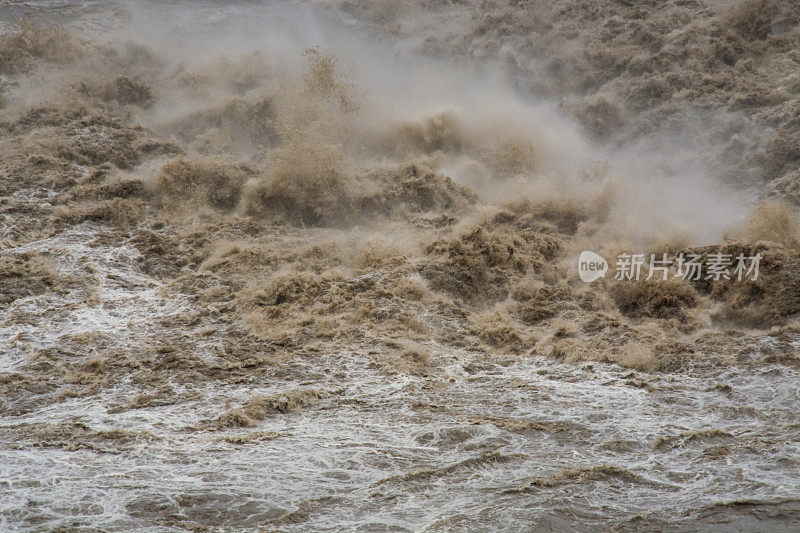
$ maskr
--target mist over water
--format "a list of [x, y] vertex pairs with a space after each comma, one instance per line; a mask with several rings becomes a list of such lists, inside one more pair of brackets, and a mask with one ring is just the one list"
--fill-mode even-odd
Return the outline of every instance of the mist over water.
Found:
[[[147, 43], [167, 65], [167, 70], [178, 68], [196, 69], [213, 78], [221, 57], [236, 63], [249, 54], [258, 53], [270, 67], [261, 80], [255, 73], [254, 87], [219, 88], [219, 93], [193, 98], [184, 92], [163, 95], [143, 121], [156, 125], [216, 104], [243, 92], [253, 94], [295, 81], [303, 70], [306, 50], [315, 50], [334, 59], [338, 74], [359, 107], [354, 116], [330, 127], [330, 141], [341, 144], [352, 165], [372, 165], [385, 160], [402, 161], [443, 148], [433, 166], [492, 201], [503, 201], [524, 194], [550, 194], [554, 199], [591, 204], [599, 190], [612, 190], [612, 217], [601, 231], [607, 240], [631, 239], [635, 245], [654, 244], [676, 233], [699, 245], [718, 241], [725, 232], [740, 226], [755, 202], [752, 190], [737, 190], [711, 177], [717, 155], [679, 130], [621, 148], [605, 146], [588, 139], [579, 126], [560, 111], [556, 103], [520, 94], [499, 59], [469, 62], [419, 56], [414, 38], [384, 42], [359, 32], [356, 25], [343, 26], [340, 15], [307, 3], [268, 3], [256, 5], [172, 4], [125, 4], [131, 19], [108, 38]], [[405, 146], [392, 130], [403, 124], [421, 124], [442, 117], [446, 119], [425, 146]], [[531, 158], [527, 167], [512, 159], [498, 163], [515, 166], [519, 174], [498, 178], [496, 169], [486, 168], [486, 155], [494, 150], [496, 158]], [[588, 169], [604, 169], [590, 184], [585, 177]], [[501, 153], [505, 142], [518, 150]], [[342, 117], [316, 117], [322, 122]]]
[[[143, 77], [154, 76], [155, 104], [135, 117], [146, 125], [169, 133], [173, 124], [238, 97], [262, 94], [282, 98], [281, 91], [295, 92], [310, 49], [335, 59], [337, 72], [359, 106], [358, 113], [335, 124], [323, 124], [343, 117], [312, 117], [329, 141], [339, 145], [354, 166], [405, 160], [443, 148], [433, 166], [466, 185], [471, 186], [490, 201], [500, 201], [523, 194], [549, 194], [556, 199], [591, 204], [599, 190], [612, 190], [613, 216], [601, 232], [607, 240], [630, 239], [638, 246], [661, 241], [675, 232], [699, 244], [713, 243], [729, 230], [741, 224], [755, 201], [752, 190], [739, 191], [710, 177], [716, 155], [679, 131], [619, 149], [590, 141], [578, 125], [559, 111], [556, 103], [521, 94], [499, 60], [467, 61], [419, 56], [414, 37], [384, 42], [358, 31], [357, 25], [343, 25], [342, 14], [307, 3], [237, 3], [222, 5], [207, 2], [153, 3], [113, 3], [88, 16], [94, 23], [81, 18], [72, 24], [92, 27], [92, 36], [117, 48], [135, 43], [157, 57], [158, 65], [130, 65]], [[498, 179], [496, 169], [486, 168], [486, 154], [503, 149], [503, 143], [519, 145], [536, 164], [519, 167], [519, 161], [498, 161], [516, 167], [518, 174]], [[423, 124], [437, 117], [447, 117], [433, 142], [441, 145], [408, 146], [392, 132], [403, 124]], [[193, 91], [175, 84], [183, 71], [210, 78], [202, 90]], [[242, 75], [249, 68], [249, 85], [231, 85], [229, 76]], [[44, 92], [38, 87], [19, 98], [30, 104]], [[590, 184], [586, 179], [587, 169], [604, 169]], [[244, 160], [255, 155], [247, 151], [232, 155]], [[494, 157], [521, 157], [514, 151]], [[292, 101], [288, 106], [303, 107], [303, 101]], [[106, 9], [117, 16], [107, 20]]]
[[[640, 132], [634, 107], [621, 108], [617, 134], [600, 135], [582, 120], [571, 95], [533, 89], [570, 85], [569, 72], [526, 50], [524, 39], [554, 31], [540, 11], [510, 2], [498, 16], [488, 4], [313, 2], [97, 2], [19, 2], [0, 4], [0, 437], [0, 528], [19, 530], [398, 530], [637, 530], [792, 531], [800, 519], [800, 417], [798, 409], [800, 260], [797, 217], [785, 202], [765, 202], [760, 163], [732, 149], [720, 131], [734, 130], [741, 146], [773, 134], [742, 109], [708, 109], [670, 117], [658, 131]], [[574, 261], [582, 250], [594, 250], [612, 262], [617, 253], [762, 254], [762, 280], [687, 280], [616, 282], [611, 275], [588, 285], [578, 279]], [[508, 40], [475, 51], [497, 31]]]

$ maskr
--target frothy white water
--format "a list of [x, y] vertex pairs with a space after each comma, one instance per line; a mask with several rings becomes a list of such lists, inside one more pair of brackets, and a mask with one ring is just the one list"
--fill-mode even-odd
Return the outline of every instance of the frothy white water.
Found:
[[[353, 353], [294, 362], [295, 379], [250, 383], [246, 388], [196, 385], [197, 400], [110, 415], [105, 408], [111, 396], [131, 394], [136, 389], [125, 383], [97, 397], [64, 402], [31, 415], [4, 418], [3, 425], [79, 422], [95, 430], [125, 429], [145, 435], [122, 445], [109, 440], [105, 448], [69, 450], [64, 446], [40, 449], [5, 441], [2, 471], [6, 492], [0, 512], [7, 524], [25, 528], [71, 526], [111, 529], [147, 528], [170, 523], [246, 528], [271, 524], [287, 530], [385, 528], [416, 530], [455, 527], [510, 529], [520, 522], [535, 527], [607, 527], [643, 512], [665, 520], [679, 520], [688, 513], [721, 502], [746, 500], [764, 503], [797, 497], [799, 444], [797, 437], [797, 371], [768, 366], [755, 371], [730, 370], [708, 377], [673, 376], [645, 377], [653, 392], [639, 388], [631, 372], [596, 364], [578, 369], [536, 359], [504, 367], [492, 365], [434, 391], [413, 380], [391, 381], [364, 368], [364, 357]], [[253, 430], [186, 432], [186, 426], [220, 413], [226, 400], [244, 401], [254, 393], [270, 394], [310, 386], [329, 391], [320, 404], [295, 414], [269, 416]], [[528, 484], [568, 468], [591, 468], [605, 465], [620, 467], [622, 473], [574, 478], [552, 486]], [[221, 439], [252, 432], [264, 433], [263, 439], [236, 445]], [[714, 458], [707, 453], [714, 446], [730, 446], [730, 455]], [[689, 434], [712, 429], [719, 435], [692, 439]], [[654, 442], [660, 437], [676, 438], [654, 449]], [[731, 388], [729, 394], [713, 387], [722, 382]], [[463, 359], [452, 367], [463, 374]], [[524, 424], [509, 432], [509, 422]], [[513, 492], [530, 485], [527, 493]]]
[[188, 302], [180, 296], [163, 291], [163, 284], [137, 269], [137, 260], [142, 256], [132, 245], [122, 246], [97, 243], [103, 232], [90, 225], [81, 225], [52, 237], [4, 249], [2, 254], [11, 257], [20, 254], [35, 252], [42, 254], [63, 277], [74, 280], [79, 287], [64, 294], [50, 293], [18, 299], [0, 311], [0, 342], [5, 347], [0, 364], [4, 371], [13, 370], [37, 351], [57, 347], [80, 335], [99, 334], [107, 341], [120, 346], [126, 346], [147, 341], [149, 327], [155, 317], [164, 318], [178, 316], [189, 308]]

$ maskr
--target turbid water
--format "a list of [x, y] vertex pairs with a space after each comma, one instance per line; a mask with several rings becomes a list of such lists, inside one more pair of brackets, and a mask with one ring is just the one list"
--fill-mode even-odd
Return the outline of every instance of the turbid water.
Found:
[[[385, 531], [796, 531], [800, 522], [800, 248], [793, 197], [797, 161], [779, 148], [791, 136], [792, 90], [798, 10], [787, 2], [744, 2], [737, 12], [695, 1], [635, 6], [572, 1], [507, 3], [211, 2], [0, 2], [0, 529], [29, 531], [336, 530]], [[763, 254], [761, 281], [673, 280], [582, 283], [574, 262], [581, 249], [594, 249], [610, 259], [618, 252]], [[604, 84], [593, 78], [604, 45], [621, 53], [617, 70]], [[653, 88], [639, 76], [647, 52]], [[702, 86], [691, 74], [714, 68]], [[685, 59], [685, 78], [676, 81], [673, 70]], [[559, 55], [564, 41], [572, 42], [568, 61]], [[737, 60], [743, 73], [726, 85]], [[772, 69], [765, 78], [753, 58]]]

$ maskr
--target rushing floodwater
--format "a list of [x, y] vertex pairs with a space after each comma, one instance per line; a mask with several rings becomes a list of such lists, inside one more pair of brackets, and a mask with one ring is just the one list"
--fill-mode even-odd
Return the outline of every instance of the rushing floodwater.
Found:
[[[800, 369], [760, 362], [775, 349], [768, 341], [740, 356], [742, 366], [699, 365], [679, 373], [643, 374], [605, 364], [564, 365], [539, 356], [505, 364], [463, 353], [447, 353], [443, 380], [389, 375], [369, 364], [365, 346], [348, 352], [298, 356], [273, 371], [238, 383], [176, 381], [170, 384], [175, 401], [121, 410], [131, 398], [150, 392], [147, 384], [125, 378], [95, 394], [48, 402], [0, 399], [0, 530], [175, 530], [189, 528], [392, 531], [449, 529], [558, 531], [611, 529], [796, 531], [800, 520]], [[190, 310], [191, 302], [142, 269], [136, 247], [104, 244], [105, 227], [85, 223], [50, 238], [0, 248], [5, 256], [33, 252], [46, 256], [57, 273], [72, 279], [65, 290], [19, 299], [0, 311], [0, 372], [12, 376], [35, 365], [35, 354], [90, 334], [122, 349], [155, 343], [170, 322]], [[272, 397], [312, 389], [320, 399], [293, 411], [271, 414], [250, 428], [215, 428], [206, 423], [257, 395]], [[7, 21], [44, 8], [60, 13], [81, 3], [0, 2]], [[215, 341], [202, 338], [202, 325], [184, 332], [200, 360], [215, 361]], [[74, 357], [92, 357], [94, 353], [76, 352]]]
[[[408, 378], [388, 379], [383, 372], [370, 370], [358, 352], [295, 360], [277, 375], [235, 386], [175, 385], [176, 394], [184, 399], [174, 404], [115, 412], [110, 406], [143, 390], [123, 381], [98, 396], [72, 399], [2, 419], [2, 436], [0, 515], [6, 528], [149, 528], [157, 524], [246, 527], [264, 525], [287, 529], [446, 529], [450, 527], [517, 528], [608, 527], [641, 513], [641, 520], [736, 520], [713, 528], [742, 528], [737, 507], [714, 512], [714, 505], [733, 501], [752, 502], [744, 516], [775, 516], [776, 522], [753, 522], [765, 530], [797, 519], [800, 486], [800, 418], [797, 407], [798, 371], [778, 366], [722, 370], [696, 368], [691, 374], [643, 375], [597, 363], [575, 368], [536, 358], [506, 366], [476, 361], [453, 353], [447, 383]], [[181, 313], [181, 301], [161, 296], [159, 282], [137, 271], [134, 251], [90, 244], [96, 235], [91, 227], [82, 227], [55, 238], [4, 251], [9, 254], [40, 248], [60, 257], [58, 267], [74, 274], [88, 263], [100, 289], [98, 297], [88, 301], [77, 294], [49, 295], [18, 300], [0, 314], [3, 370], [15, 368], [34, 347], [46, 347], [81, 330], [108, 333], [120, 344], [145, 343], [159, 319]], [[196, 425], [225, 411], [226, 402], [241, 402], [258, 393], [270, 396], [304, 388], [320, 391], [320, 402], [295, 412], [270, 415], [254, 429], [196, 430]], [[21, 425], [75, 426], [98, 435], [91, 447], [71, 447], [69, 441], [38, 444], [35, 436], [16, 441]], [[135, 437], [118, 439], [111, 430], [129, 430]], [[25, 322], [9, 319], [25, 312]], [[250, 435], [248, 443], [232, 438]]]

